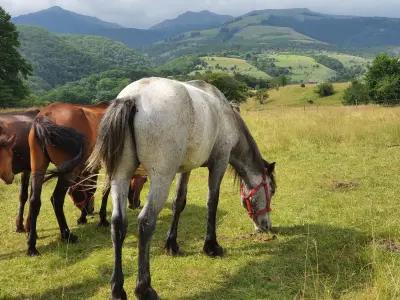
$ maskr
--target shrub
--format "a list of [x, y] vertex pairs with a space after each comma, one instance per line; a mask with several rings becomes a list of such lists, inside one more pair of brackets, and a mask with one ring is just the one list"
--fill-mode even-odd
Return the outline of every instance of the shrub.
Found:
[[369, 103], [371, 99], [370, 99], [367, 86], [359, 81], [355, 80], [356, 81], [353, 81], [349, 87], [345, 90], [343, 98], [343, 104], [348, 105], [352, 105], [365, 104]]
[[334, 88], [332, 84], [333, 83], [326, 82], [324, 83], [320, 83], [322, 84], [317, 85], [315, 93], [316, 92], [321, 97], [326, 97], [334, 94]]

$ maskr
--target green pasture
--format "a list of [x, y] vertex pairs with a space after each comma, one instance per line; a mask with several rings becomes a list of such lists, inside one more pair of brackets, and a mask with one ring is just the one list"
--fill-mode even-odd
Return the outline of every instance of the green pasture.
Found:
[[[400, 109], [371, 106], [348, 107], [338, 106], [291, 106], [289, 102], [278, 105], [268, 103], [262, 106], [250, 103], [243, 106], [242, 114], [266, 159], [277, 162], [276, 169], [278, 189], [273, 201], [272, 217], [275, 237], [271, 234], [254, 234], [252, 222], [240, 204], [238, 186], [233, 183], [233, 176], [228, 171], [222, 184], [218, 214], [218, 238], [225, 251], [224, 257], [213, 259], [202, 254], [202, 249], [206, 218], [207, 173], [205, 169], [194, 170], [189, 183], [188, 203], [181, 217], [178, 240], [183, 251], [183, 256], [171, 257], [164, 253], [163, 245], [172, 215], [170, 199], [159, 217], [151, 248], [152, 285], [163, 299], [362, 299], [394, 299], [400, 296]], [[38, 248], [42, 256], [31, 258], [26, 256], [26, 235], [14, 232], [18, 201], [18, 179], [13, 185], [0, 185], [0, 299], [107, 299], [110, 292], [109, 280], [112, 272], [113, 252], [109, 229], [97, 228], [98, 216], [91, 218], [86, 226], [77, 226], [76, 222], [79, 212], [68, 198], [65, 203], [66, 215], [71, 228], [79, 237], [79, 243], [70, 245], [60, 242], [57, 223], [49, 200], [55, 182], [48, 183], [43, 190], [41, 211], [38, 221]], [[129, 228], [123, 251], [125, 285], [129, 299], [133, 299], [137, 268], [137, 211], [128, 210]], [[295, 95], [298, 91], [289, 87], [287, 92]], [[148, 184], [141, 197], [146, 198]], [[271, 101], [276, 96], [271, 91]]]
[[[228, 57], [207, 56], [201, 58], [207, 65], [207, 69], [211, 71], [216, 72], [221, 71], [230, 73], [234, 73], [234, 72], [242, 74], [249, 75], [254, 77], [263, 79], [267, 79], [271, 78], [270, 76], [256, 67], [248, 63], [246, 60], [238, 58]], [[203, 69], [201, 70], [197, 70], [191, 73], [198, 71], [203, 72], [207, 70]]]

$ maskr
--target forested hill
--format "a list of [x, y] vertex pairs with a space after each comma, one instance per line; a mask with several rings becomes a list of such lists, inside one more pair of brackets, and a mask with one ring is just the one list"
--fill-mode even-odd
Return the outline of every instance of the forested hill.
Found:
[[57, 35], [40, 28], [31, 26], [19, 25], [18, 28], [21, 44], [21, 53], [33, 65], [33, 78], [31, 78], [31, 84], [34, 90], [45, 90], [67, 82], [74, 81], [91, 74], [117, 68], [126, 68], [135, 69], [142, 68], [148, 65], [147, 59], [142, 55], [122, 43], [113, 41], [109, 39], [97, 36], [91, 36]]

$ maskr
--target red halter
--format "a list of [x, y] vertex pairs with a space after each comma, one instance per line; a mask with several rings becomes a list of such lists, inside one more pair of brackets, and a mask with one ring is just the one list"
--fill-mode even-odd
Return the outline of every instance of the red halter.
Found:
[[[244, 190], [244, 185], [241, 181], [240, 187], [240, 191], [241, 197], [245, 204], [250, 218], [255, 219], [256, 217], [272, 210], [270, 206], [271, 202], [271, 198], [269, 192], [269, 188], [268, 184], [265, 179], [266, 179], [264, 175], [263, 176], [262, 182], [252, 189], [251, 189], [247, 195], [246, 194]], [[264, 187], [264, 190], [266, 198], [266, 207], [260, 210], [256, 211], [254, 211], [251, 201], [251, 200], [261, 187]]]

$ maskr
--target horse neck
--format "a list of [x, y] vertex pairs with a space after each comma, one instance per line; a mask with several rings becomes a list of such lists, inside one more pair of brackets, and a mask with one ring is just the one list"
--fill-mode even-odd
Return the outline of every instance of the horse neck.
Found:
[[241, 124], [240, 121], [238, 125], [239, 137], [238, 142], [232, 150], [230, 159], [230, 163], [236, 172], [239, 177], [249, 186], [254, 186], [260, 183], [260, 181], [263, 175], [263, 170], [264, 170], [262, 158], [258, 148], [247, 128], [242, 126], [245, 124]]

